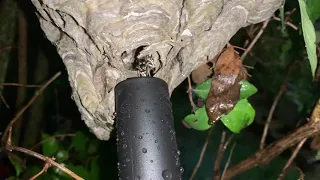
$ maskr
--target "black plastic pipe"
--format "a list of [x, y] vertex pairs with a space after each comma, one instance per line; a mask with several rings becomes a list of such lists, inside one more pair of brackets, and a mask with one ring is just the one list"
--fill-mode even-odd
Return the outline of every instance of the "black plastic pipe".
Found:
[[181, 179], [183, 169], [180, 168], [179, 153], [177, 146], [173, 121], [172, 109], [167, 84], [161, 79], [150, 77], [139, 77], [137, 78], [131, 78], [121, 82], [115, 87], [116, 115], [117, 140], [119, 179], [124, 180], [128, 179], [137, 180], [177, 180]]

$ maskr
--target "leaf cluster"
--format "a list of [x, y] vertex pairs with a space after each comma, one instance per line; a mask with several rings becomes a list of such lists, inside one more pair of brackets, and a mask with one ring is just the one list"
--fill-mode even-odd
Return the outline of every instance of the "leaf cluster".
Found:
[[[236, 104], [231, 112], [222, 116], [221, 120], [226, 127], [231, 131], [235, 133], [239, 133], [242, 129], [248, 126], [253, 122], [255, 115], [255, 111], [247, 99], [248, 98], [257, 92], [257, 88], [247, 81], [242, 79], [242, 83], [240, 91], [240, 96], [239, 100]], [[186, 116], [184, 120], [188, 125], [197, 130], [207, 130], [212, 126], [208, 123], [209, 119], [206, 110], [206, 106], [202, 107], [197, 107], [196, 112]], [[211, 79], [208, 80], [198, 85], [193, 91], [194, 93], [202, 99], [205, 100], [208, 98], [209, 91], [211, 87]]]

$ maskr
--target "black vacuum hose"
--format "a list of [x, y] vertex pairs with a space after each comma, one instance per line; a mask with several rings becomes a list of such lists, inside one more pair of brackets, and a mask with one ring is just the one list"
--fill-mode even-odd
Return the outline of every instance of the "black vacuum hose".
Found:
[[150, 77], [140, 77], [136, 78], [131, 78], [119, 83], [115, 88], [117, 140], [119, 179], [124, 180], [128, 179], [137, 180], [177, 180], [181, 179], [183, 169], [180, 168], [179, 153], [177, 146], [173, 121], [172, 109], [167, 84], [161, 79]]

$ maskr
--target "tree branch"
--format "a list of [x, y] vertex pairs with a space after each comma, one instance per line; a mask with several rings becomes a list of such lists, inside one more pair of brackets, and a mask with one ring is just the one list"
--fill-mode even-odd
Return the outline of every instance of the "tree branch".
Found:
[[229, 179], [252, 168], [266, 164], [279, 155], [285, 150], [293, 146], [301, 141], [305, 138], [309, 138], [319, 134], [320, 130], [320, 99], [319, 99], [313, 111], [309, 122], [303, 126], [297, 129], [288, 135], [271, 144], [267, 147], [257, 152], [253, 155], [244, 160], [233, 167], [227, 170], [225, 175], [225, 179]]
[[[292, 29], [297, 30], [298, 30], [298, 27], [290, 22], [285, 22], [285, 24], [292, 28]], [[273, 19], [277, 21], [281, 21], [281, 19], [279, 17], [273, 16]]]
[[8, 144], [4, 147], [8, 150], [11, 151], [16, 151], [24, 153], [34, 157], [43, 161], [58, 168], [59, 169], [72, 177], [77, 180], [84, 180], [84, 179], [80, 177], [73, 172], [68, 169], [60, 164], [56, 162], [52, 159], [35, 152], [25, 148], [21, 147], [15, 147]]
[[295, 61], [289, 68], [289, 69], [286, 76], [278, 93], [275, 99], [274, 100], [270, 110], [265, 124], [263, 133], [260, 144], [260, 149], [263, 149], [265, 145], [265, 140], [267, 136], [269, 126], [271, 122], [273, 115], [274, 112], [279, 100], [286, 89], [287, 84], [289, 80], [289, 78], [294, 68], [297, 63], [297, 61]]
[[285, 176], [287, 170], [291, 165], [296, 156], [305, 142], [306, 142], [307, 138], [304, 138], [298, 145], [287, 162], [281, 173], [278, 178], [278, 180], [283, 180]]
[[8, 133], [10, 128], [12, 128], [13, 125], [19, 118], [32, 104], [40, 95], [45, 88], [50, 84], [58, 77], [60, 76], [61, 72], [58, 72], [51, 78], [37, 91], [29, 102], [20, 110], [10, 122], [6, 129], [5, 130], [3, 134], [1, 139], [1, 143], [4, 143], [5, 138]]
[[236, 143], [234, 143], [230, 151], [230, 153], [226, 164], [225, 167], [221, 176], [221, 180], [224, 180], [224, 177], [227, 169], [230, 163], [233, 152], [236, 145]]
[[30, 180], [34, 180], [39, 177], [39, 176], [45, 172], [47, 172], [47, 171], [50, 166], [50, 164], [49, 163], [45, 163], [45, 164], [42, 170], [38, 173], [29, 179]]
[[260, 31], [258, 33], [250, 44], [244, 53], [242, 54], [241, 59], [244, 60], [244, 59], [254, 46], [255, 44], [261, 36], [262, 35], [270, 20], [270, 18], [266, 20], [261, 27]]
[[0, 86], [15, 86], [20, 87], [31, 88], [35, 88], [43, 86], [41, 85], [32, 85], [17, 83], [0, 83]]
[[226, 132], [224, 130], [222, 133], [221, 140], [218, 151], [214, 165], [214, 169], [213, 173], [215, 177], [216, 174], [219, 174], [220, 164], [220, 162], [221, 160], [225, 149], [223, 148], [224, 146], [224, 144], [226, 136]]
[[214, 124], [213, 124], [209, 131], [208, 135], [202, 149], [199, 159], [196, 165], [190, 178], [190, 180], [193, 180], [202, 162], [204, 155], [205, 152], [209, 143], [210, 138], [212, 134], [214, 126]]

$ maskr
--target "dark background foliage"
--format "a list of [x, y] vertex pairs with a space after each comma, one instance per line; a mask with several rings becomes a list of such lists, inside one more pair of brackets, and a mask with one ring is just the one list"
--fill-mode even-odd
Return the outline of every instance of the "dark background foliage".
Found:
[[[71, 170], [86, 179], [117, 179], [116, 139], [114, 135], [106, 142], [97, 140], [88, 130], [81, 118], [74, 101], [70, 98], [71, 92], [65, 67], [57, 53], [55, 47], [45, 38], [30, 1], [20, 1], [17, 6], [15, 1], [1, 0], [0, 5], [0, 82], [20, 82], [19, 75], [26, 76], [26, 84], [42, 84], [59, 70], [63, 74], [47, 88], [42, 95], [24, 114], [20, 120], [22, 125], [14, 130], [14, 145], [30, 148], [46, 156], [55, 156], [58, 162], [62, 163]], [[263, 35], [246, 58], [244, 63], [255, 68], [247, 71], [253, 76], [249, 80], [260, 90], [250, 100], [256, 110], [257, 115], [254, 124], [235, 136], [232, 142], [237, 142], [230, 166], [234, 165], [257, 151], [264, 124], [273, 101], [288, 73], [289, 67], [295, 62], [295, 67], [289, 78], [287, 88], [276, 109], [267, 139], [267, 144], [283, 136], [295, 128], [298, 122], [305, 123], [320, 95], [319, 82], [313, 81], [301, 31], [286, 27], [285, 33], [281, 31], [281, 22], [271, 20]], [[172, 100], [178, 146], [181, 153], [180, 158], [184, 171], [184, 179], [188, 179], [199, 158], [202, 147], [208, 133], [189, 129], [182, 125], [183, 118], [192, 111], [187, 93], [188, 86], [187, 82], [183, 82], [174, 92], [171, 99]], [[4, 102], [0, 101], [0, 132], [3, 132], [15, 113], [25, 105], [33, 95], [36, 89], [11, 86], [2, 86], [0, 92], [10, 107], [6, 107]], [[16, 154], [19, 160], [9, 162], [6, 152], [0, 152], [0, 179], [2, 171], [23, 179], [33, 176], [43, 168], [43, 162], [22, 154]], [[202, 164], [195, 179], [212, 179], [213, 166], [223, 129], [231, 134], [222, 124], [216, 123]], [[266, 166], [255, 168], [235, 178], [236, 179], [276, 179], [284, 166], [293, 149], [289, 149]], [[309, 139], [300, 152], [295, 162], [305, 173], [307, 179], [320, 179], [317, 150], [311, 148]], [[238, 46], [243, 46], [247, 40], [251, 41], [256, 33], [250, 36], [250, 26], [240, 30], [229, 43]], [[299, 27], [300, 21], [298, 1], [287, 1], [285, 8], [285, 12], [297, 9], [291, 16], [292, 23]], [[27, 38], [25, 42], [27, 54], [25, 58], [26, 66], [22, 66], [18, 58], [18, 45], [22, 30]], [[53, 167], [37, 179], [72, 179], [67, 175]], [[298, 171], [292, 167], [287, 174], [286, 179], [297, 179], [299, 175]], [[223, 170], [229, 152], [229, 148], [223, 157], [221, 166]], [[16, 20], [24, 16], [27, 26], [21, 26], [21, 22]], [[19, 90], [25, 92], [24, 96], [19, 95]], [[10, 50], [3, 50], [8, 46]]]

